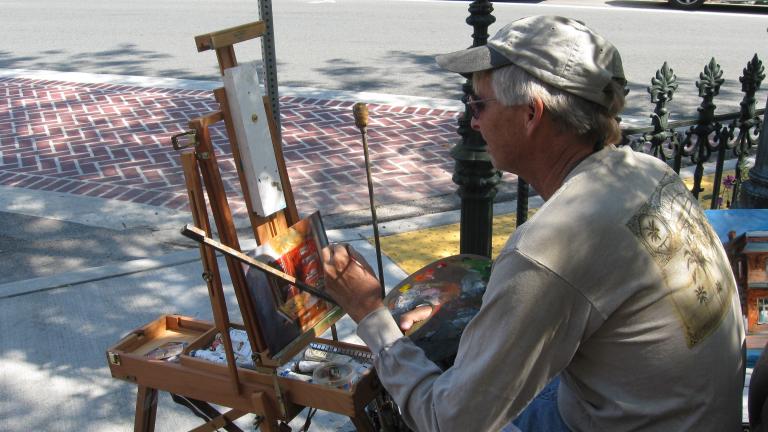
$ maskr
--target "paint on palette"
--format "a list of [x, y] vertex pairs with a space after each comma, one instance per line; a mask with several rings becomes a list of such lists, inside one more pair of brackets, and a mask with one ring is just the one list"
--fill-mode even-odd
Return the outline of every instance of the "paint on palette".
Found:
[[444, 369], [451, 366], [455, 358], [461, 333], [480, 308], [491, 270], [491, 259], [476, 255], [463, 254], [440, 259], [424, 267], [404, 280], [387, 295], [385, 303], [397, 322], [406, 313], [420, 306], [429, 305], [433, 308], [430, 317], [416, 324], [406, 333], [416, 345], [422, 348], [430, 359]]

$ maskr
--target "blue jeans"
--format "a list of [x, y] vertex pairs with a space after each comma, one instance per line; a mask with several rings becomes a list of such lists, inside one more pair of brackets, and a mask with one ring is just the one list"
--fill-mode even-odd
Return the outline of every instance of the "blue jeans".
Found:
[[555, 377], [531, 402], [518, 417], [503, 429], [503, 432], [510, 432], [518, 430], [524, 432], [571, 432], [562, 419], [558, 411], [557, 396], [559, 384], [559, 377]]

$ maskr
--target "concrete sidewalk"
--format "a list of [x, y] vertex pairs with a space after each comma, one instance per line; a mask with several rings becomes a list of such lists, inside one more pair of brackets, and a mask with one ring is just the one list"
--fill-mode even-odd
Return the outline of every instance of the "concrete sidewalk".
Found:
[[[0, 92], [5, 92], [6, 107], [0, 107], [0, 275], [0, 346], [0, 431], [132, 430], [136, 386], [111, 379], [104, 352], [129, 331], [169, 312], [210, 320], [212, 316], [197, 249], [178, 234], [179, 227], [191, 221], [177, 155], [169, 148], [169, 135], [184, 129], [189, 119], [217, 109], [209, 90], [218, 84], [129, 77], [50, 73], [42, 71], [0, 71]], [[328, 92], [314, 89], [281, 89], [285, 153], [300, 213], [322, 210], [331, 241], [349, 241], [375, 264], [369, 213], [359, 133], [354, 127], [350, 107], [356, 101], [367, 101], [372, 115], [369, 136], [377, 188], [381, 236], [459, 221], [449, 150], [455, 140], [455, 102], [372, 94]], [[162, 396], [156, 430], [187, 430], [200, 423], [194, 416]], [[236, 177], [222, 130], [215, 133], [225, 180], [231, 189]], [[347, 418], [322, 413], [315, 417], [313, 430], [352, 430]], [[385, 279], [390, 288], [406, 276], [402, 269], [385, 256]], [[354, 327], [347, 317], [340, 325], [340, 337], [355, 341]], [[229, 279], [225, 279], [231, 315], [236, 322], [239, 316]], [[242, 201], [233, 200], [238, 223], [245, 223]], [[246, 240], [244, 248], [255, 246]]]
[[[197, 250], [189, 250], [149, 259], [0, 285], [0, 376], [0, 415], [3, 431], [43, 430], [48, 431], [132, 431], [136, 385], [111, 379], [104, 352], [131, 330], [147, 323], [166, 313], [174, 313], [212, 321], [211, 309]], [[160, 400], [156, 431], [191, 430], [200, 423], [187, 409], [179, 407], [164, 394]], [[375, 252], [368, 241], [361, 239], [359, 230], [341, 231], [335, 230], [328, 233], [336, 241], [350, 241], [371, 262], [375, 262]], [[313, 431], [353, 430], [347, 418], [320, 412], [315, 418]], [[232, 321], [240, 321], [230, 280], [224, 270], [224, 283]], [[347, 317], [339, 323], [339, 338], [358, 343], [352, 322]], [[390, 286], [406, 276], [392, 261], [385, 259], [386, 279]], [[298, 418], [292, 426], [300, 426], [304, 421]], [[240, 425], [246, 428], [249, 420], [245, 419]], [[220, 266], [225, 269], [225, 263], [221, 259]]]

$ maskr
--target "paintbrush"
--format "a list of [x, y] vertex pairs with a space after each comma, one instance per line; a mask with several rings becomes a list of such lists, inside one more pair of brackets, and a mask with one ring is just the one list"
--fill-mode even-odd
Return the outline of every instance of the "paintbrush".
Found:
[[255, 259], [243, 253], [221, 243], [207, 236], [204, 230], [187, 223], [181, 230], [181, 234], [189, 238], [198, 242], [209, 246], [248, 265], [252, 266], [266, 273], [291, 284], [303, 291], [334, 304], [337, 304], [330, 296], [316, 287], [311, 286], [293, 276], [271, 266], [261, 261]]
[[381, 297], [385, 298], [385, 282], [383, 272], [382, 256], [378, 228], [378, 221], [376, 211], [373, 184], [367, 139], [368, 113], [367, 104], [359, 102], [353, 106], [353, 114], [355, 122], [361, 133], [363, 148], [366, 174], [368, 187], [370, 207], [372, 219], [372, 223], [376, 253], [379, 280], [381, 287]]

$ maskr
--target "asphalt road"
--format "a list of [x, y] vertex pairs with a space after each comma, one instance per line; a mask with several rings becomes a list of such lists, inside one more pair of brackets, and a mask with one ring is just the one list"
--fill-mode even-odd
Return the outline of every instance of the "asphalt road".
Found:
[[[273, 0], [279, 80], [281, 85], [446, 98], [458, 98], [461, 79], [436, 68], [433, 55], [470, 46], [472, 29], [465, 23], [469, 1], [425, 0]], [[193, 36], [259, 19], [257, 0], [134, 0], [127, 2], [92, 0], [0, 0], [3, 16], [1, 30], [5, 48], [0, 51], [0, 68], [56, 70], [198, 79], [217, 79], [216, 57], [210, 52], [196, 53]], [[737, 109], [740, 95], [738, 79], [745, 65], [755, 53], [768, 60], [768, 7], [708, 5], [696, 12], [671, 10], [663, 0], [530, 0], [493, 3], [497, 20], [490, 30], [491, 34], [507, 21], [534, 14], [559, 14], [582, 20], [616, 44], [623, 56], [631, 90], [627, 114], [647, 113], [651, 106], [645, 90], [657, 69], [667, 60], [678, 75], [677, 111], [693, 112], [699, 103], [695, 80], [713, 55], [722, 67], [726, 81], [722, 89], [721, 109]], [[241, 60], [259, 59], [262, 51], [255, 41], [237, 48]]]

